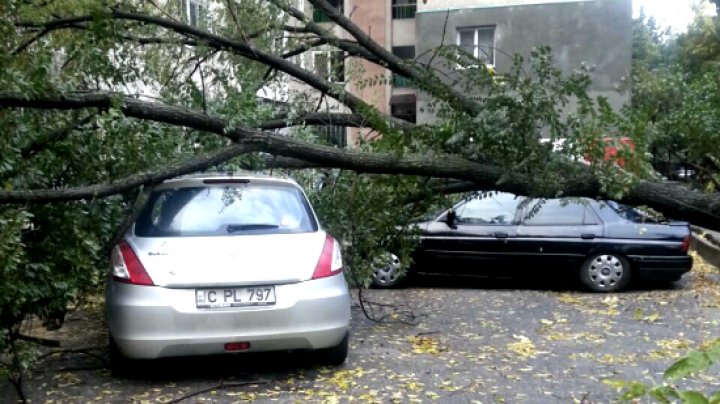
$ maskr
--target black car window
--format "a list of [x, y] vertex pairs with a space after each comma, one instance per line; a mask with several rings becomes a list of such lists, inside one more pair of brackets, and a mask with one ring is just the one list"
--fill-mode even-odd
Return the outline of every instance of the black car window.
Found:
[[656, 214], [630, 206], [611, 201], [607, 201], [607, 205], [611, 207], [620, 217], [629, 221], [637, 223], [660, 223], [665, 220], [658, 214]]
[[476, 197], [466, 202], [457, 208], [456, 214], [458, 223], [469, 224], [512, 225], [516, 214], [520, 199], [511, 194], [500, 193], [496, 194]]
[[591, 224], [596, 220], [592, 212], [588, 212], [589, 206], [558, 199], [543, 201], [533, 201], [527, 204], [524, 215], [524, 224], [532, 226], [555, 225], [576, 225]]

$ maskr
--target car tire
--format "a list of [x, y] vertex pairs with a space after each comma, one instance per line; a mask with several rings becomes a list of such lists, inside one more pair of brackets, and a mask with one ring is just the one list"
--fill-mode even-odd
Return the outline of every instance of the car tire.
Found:
[[316, 351], [316, 360], [318, 364], [325, 366], [338, 366], [343, 364], [347, 359], [349, 348], [349, 333], [346, 333], [341, 342], [336, 346], [324, 349], [320, 349]]
[[399, 257], [393, 253], [390, 253], [390, 264], [379, 267], [374, 270], [372, 276], [372, 287], [380, 289], [390, 289], [399, 287], [407, 278], [407, 272], [404, 274], [401, 273], [401, 263]]
[[111, 336], [109, 343], [109, 363], [112, 376], [116, 377], [125, 378], [131, 376], [133, 373], [134, 361], [128, 358], [124, 357], [117, 347], [117, 346]]
[[606, 253], [602, 253], [591, 256], [581, 265], [580, 278], [583, 284], [589, 289], [594, 292], [601, 293], [613, 293], [618, 292], [626, 288], [630, 281], [631, 277], [631, 267], [629, 261], [625, 258], [617, 254]]

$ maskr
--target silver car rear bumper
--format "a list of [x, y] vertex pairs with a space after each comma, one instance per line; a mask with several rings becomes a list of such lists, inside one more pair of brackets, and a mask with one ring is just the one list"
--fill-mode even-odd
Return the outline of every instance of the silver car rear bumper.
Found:
[[276, 286], [277, 303], [273, 306], [206, 310], [197, 310], [195, 300], [195, 289], [175, 289], [153, 286], [140, 286], [124, 284], [109, 279], [106, 294], [106, 312], [111, 336], [120, 352], [128, 358], [141, 359], [151, 359], [163, 357], [205, 355], [229, 353], [224, 347], [227, 342], [250, 342], [251, 346], [246, 352], [305, 349], [320, 349], [335, 346], [341, 342], [349, 327], [351, 302], [346, 282], [342, 274], [322, 279]]

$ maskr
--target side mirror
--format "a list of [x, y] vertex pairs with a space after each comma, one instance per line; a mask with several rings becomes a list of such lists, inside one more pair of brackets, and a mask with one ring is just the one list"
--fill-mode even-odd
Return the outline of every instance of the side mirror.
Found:
[[447, 212], [446, 219], [446, 223], [449, 227], [453, 229], [457, 229], [457, 227], [455, 223], [457, 218], [456, 213], [455, 213], [453, 208], [452, 208]]

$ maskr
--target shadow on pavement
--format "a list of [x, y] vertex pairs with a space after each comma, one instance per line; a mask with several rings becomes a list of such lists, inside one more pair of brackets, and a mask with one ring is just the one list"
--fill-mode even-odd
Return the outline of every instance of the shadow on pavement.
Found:
[[155, 382], [172, 382], [185, 379], [202, 380], [242, 380], [247, 379], [258, 380], [263, 379], [267, 376], [272, 379], [297, 371], [311, 369], [316, 366], [314, 354], [308, 351], [288, 352], [252, 353], [243, 354], [189, 357], [167, 358], [151, 361], [140, 361], [136, 362], [137, 374], [129, 376], [128, 379], [149, 379]]
[[[570, 279], [560, 274], [543, 278], [503, 278], [472, 276], [428, 274], [414, 274], [405, 285], [410, 288], [471, 289], [498, 290], [531, 290], [565, 292], [588, 292], [578, 280]], [[629, 293], [641, 291], [668, 290], [682, 290], [688, 281], [684, 278], [680, 282], [638, 281], [632, 282], [626, 290], [620, 293]]]

